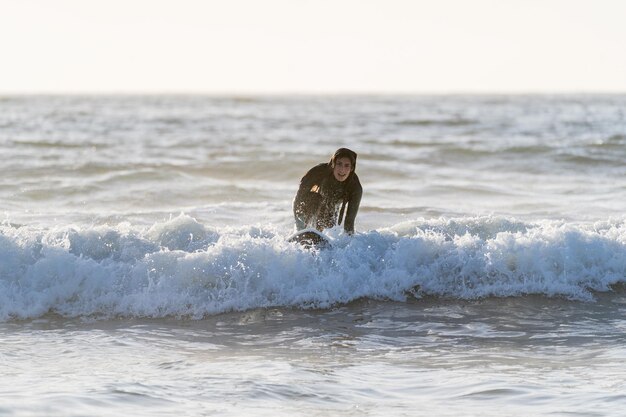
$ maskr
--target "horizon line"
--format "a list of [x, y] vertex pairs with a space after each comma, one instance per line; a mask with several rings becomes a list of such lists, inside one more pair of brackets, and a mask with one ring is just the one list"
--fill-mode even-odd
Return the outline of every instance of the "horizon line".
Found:
[[464, 95], [489, 96], [559, 95], [626, 95], [626, 90], [529, 90], [525, 91], [507, 90], [490, 91], [486, 90], [438, 90], [428, 91], [424, 90], [406, 91], [370, 91], [362, 90], [340, 91], [279, 91], [257, 91], [251, 90], [215, 91], [157, 90], [118, 90], [104, 91], [92, 90], [72, 91], [52, 90], [50, 91], [0, 91], [0, 97], [15, 96], [210, 96], [217, 97], [250, 96], [260, 97], [265, 96], [375, 96], [456, 96]]

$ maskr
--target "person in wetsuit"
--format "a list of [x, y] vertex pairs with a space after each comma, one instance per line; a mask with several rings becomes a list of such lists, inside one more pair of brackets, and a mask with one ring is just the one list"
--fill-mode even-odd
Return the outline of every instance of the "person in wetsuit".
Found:
[[308, 228], [315, 228], [320, 231], [343, 223], [345, 232], [349, 234], [354, 234], [354, 224], [362, 196], [362, 187], [355, 170], [357, 154], [348, 148], [340, 148], [334, 154], [328, 163], [322, 163], [309, 170], [301, 180], [299, 188], [293, 202], [293, 208], [296, 226], [298, 231]]

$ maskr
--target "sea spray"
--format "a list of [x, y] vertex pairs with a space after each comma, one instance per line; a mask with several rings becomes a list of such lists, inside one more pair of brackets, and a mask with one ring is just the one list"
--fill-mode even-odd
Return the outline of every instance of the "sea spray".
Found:
[[424, 295], [464, 299], [487, 297], [508, 297], [532, 294], [592, 301], [594, 291], [610, 291], [613, 284], [626, 281], [626, 226], [621, 220], [590, 224], [573, 224], [557, 221], [522, 222], [502, 217], [475, 217], [409, 221], [387, 228], [359, 233], [351, 237], [332, 230], [333, 246], [328, 250], [309, 250], [285, 241], [285, 233], [272, 226], [213, 227], [201, 224], [190, 216], [181, 215], [143, 230], [124, 223], [114, 226], [80, 227], [74, 226], [40, 229], [3, 225], [0, 236], [0, 320], [35, 318], [50, 313], [73, 317], [200, 317], [230, 311], [275, 306], [302, 308], [326, 308], [363, 298], [403, 300]]

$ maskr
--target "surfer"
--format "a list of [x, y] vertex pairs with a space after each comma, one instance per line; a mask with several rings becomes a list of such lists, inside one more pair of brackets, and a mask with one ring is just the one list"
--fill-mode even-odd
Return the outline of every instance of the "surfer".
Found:
[[294, 200], [293, 205], [296, 227], [298, 231], [313, 227], [320, 231], [343, 223], [345, 232], [349, 234], [354, 234], [354, 224], [362, 196], [362, 187], [355, 170], [357, 154], [348, 148], [340, 148], [334, 154], [328, 163], [322, 163], [310, 169], [301, 180], [299, 188]]

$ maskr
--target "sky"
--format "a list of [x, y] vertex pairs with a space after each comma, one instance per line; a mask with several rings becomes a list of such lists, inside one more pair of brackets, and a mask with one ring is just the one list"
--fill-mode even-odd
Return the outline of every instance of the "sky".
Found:
[[314, 93], [441, 93], [626, 92], [626, 0], [153, 0], [0, 0], [0, 93]]

